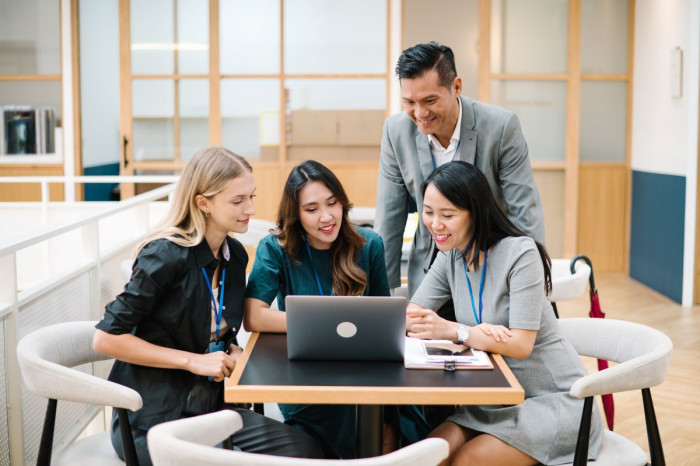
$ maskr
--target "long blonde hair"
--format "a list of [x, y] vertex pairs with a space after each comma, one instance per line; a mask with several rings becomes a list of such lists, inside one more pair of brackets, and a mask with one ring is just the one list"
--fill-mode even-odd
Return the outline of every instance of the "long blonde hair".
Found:
[[240, 156], [223, 147], [208, 147], [197, 152], [186, 166], [181, 175], [174, 192], [169, 212], [166, 217], [155, 231], [146, 237], [138, 246], [135, 252], [136, 256], [145, 245], [156, 239], [165, 238], [181, 246], [190, 247], [197, 245], [203, 240], [206, 228], [206, 221], [205, 214], [196, 206], [195, 197], [199, 195], [210, 198], [223, 190], [229, 181], [247, 173], [252, 173], [252, 168], [248, 162]]

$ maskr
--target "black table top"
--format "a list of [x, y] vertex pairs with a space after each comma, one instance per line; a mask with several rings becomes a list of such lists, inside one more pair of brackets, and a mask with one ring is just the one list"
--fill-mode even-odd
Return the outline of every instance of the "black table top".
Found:
[[494, 369], [460, 370], [450, 372], [432, 369], [405, 369], [402, 362], [354, 361], [289, 361], [287, 357], [286, 334], [271, 334], [261, 333], [239, 380], [237, 385], [316, 386], [370, 387], [415, 387], [438, 388], [488, 387], [499, 388], [510, 388], [511, 386], [504, 374], [491, 356]]

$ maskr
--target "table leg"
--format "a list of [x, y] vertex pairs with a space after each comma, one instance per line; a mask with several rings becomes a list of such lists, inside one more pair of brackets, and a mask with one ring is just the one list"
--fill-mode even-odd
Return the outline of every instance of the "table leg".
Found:
[[357, 445], [357, 454], [359, 458], [379, 456], [382, 454], [383, 440], [383, 405], [357, 405], [357, 435], [356, 439]]

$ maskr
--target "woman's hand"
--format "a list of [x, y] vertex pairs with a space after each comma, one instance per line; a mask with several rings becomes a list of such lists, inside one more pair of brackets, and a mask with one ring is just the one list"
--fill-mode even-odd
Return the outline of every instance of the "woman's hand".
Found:
[[501, 342], [505, 343], [513, 336], [511, 330], [506, 327], [502, 325], [498, 325], [485, 323], [482, 323], [474, 327], [480, 330], [486, 335], [491, 337], [497, 342]]
[[242, 352], [239, 347], [229, 348], [231, 355], [223, 351], [218, 351], [211, 353], [199, 354], [155, 345], [131, 334], [113, 335], [97, 329], [93, 338], [93, 347], [95, 351], [107, 355], [125, 362], [150, 367], [186, 370], [198, 375], [213, 377], [215, 381], [220, 381], [229, 376], [235, 367], [236, 361]]
[[230, 375], [235, 367], [237, 359], [223, 351], [216, 351], [210, 353], [200, 354], [192, 353], [187, 365], [187, 370], [195, 374], [203, 376], [211, 376], [215, 382], [219, 382]]
[[456, 340], [457, 330], [459, 324], [439, 317], [435, 311], [411, 305], [407, 309], [407, 323], [406, 325], [409, 337], [425, 339], [444, 339], [452, 341]]
[[239, 356], [243, 353], [243, 349], [233, 343], [231, 343], [229, 347], [228, 353], [237, 363]]
[[245, 302], [243, 325], [248, 331], [255, 332], [286, 333], [287, 329], [286, 318], [286, 313], [275, 309], [270, 309], [270, 304], [258, 299], [251, 298], [247, 298]]

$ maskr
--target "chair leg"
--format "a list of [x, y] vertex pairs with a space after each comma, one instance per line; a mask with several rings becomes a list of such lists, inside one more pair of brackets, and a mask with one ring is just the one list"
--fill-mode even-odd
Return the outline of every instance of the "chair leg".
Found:
[[584, 399], [584, 405], [577, 442], [573, 464], [573, 466], [583, 466], [587, 465], [587, 461], [590, 431], [591, 418], [593, 402], [593, 396]]
[[255, 403], [251, 406], [253, 407], [253, 411], [257, 413], [258, 414], [264, 415], [264, 403]]
[[138, 460], [128, 417], [126, 409], [122, 408], [117, 408], [121, 436], [122, 438], [123, 452], [126, 464], [130, 466], [138, 466]]
[[52, 449], [57, 405], [57, 399], [49, 399], [46, 411], [40, 444], [37, 462], [37, 466], [49, 466], [51, 462]]
[[665, 466], [665, 460], [653, 403], [651, 395], [650, 388], [642, 388], [642, 394], [647, 430], [649, 448], [652, 466]]

